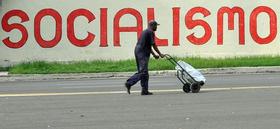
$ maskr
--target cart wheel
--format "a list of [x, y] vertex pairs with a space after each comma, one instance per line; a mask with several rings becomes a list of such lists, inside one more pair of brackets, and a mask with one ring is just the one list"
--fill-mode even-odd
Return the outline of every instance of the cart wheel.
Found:
[[199, 84], [201, 86], [203, 86], [205, 83], [202, 81], [200, 81]]
[[194, 93], [198, 93], [200, 91], [201, 85], [198, 83], [193, 83], [190, 88], [193, 94]]
[[190, 85], [188, 84], [184, 84], [183, 89], [183, 90], [185, 93], [189, 93], [191, 90]]

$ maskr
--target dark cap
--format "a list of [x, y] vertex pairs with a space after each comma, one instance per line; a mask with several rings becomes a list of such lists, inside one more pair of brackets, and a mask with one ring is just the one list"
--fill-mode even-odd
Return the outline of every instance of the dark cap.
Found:
[[161, 24], [158, 24], [155, 20], [151, 20], [150, 22], [149, 20], [149, 25], [152, 26], [156, 26]]

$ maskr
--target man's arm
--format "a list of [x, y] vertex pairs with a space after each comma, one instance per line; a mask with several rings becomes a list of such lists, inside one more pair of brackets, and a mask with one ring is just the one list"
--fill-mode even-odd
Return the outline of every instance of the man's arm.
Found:
[[159, 58], [159, 56], [155, 54], [153, 50], [151, 48], [151, 52], [154, 58], [157, 59]]
[[[160, 52], [156, 44], [153, 44], [153, 49], [158, 53], [161, 58], [164, 58], [166, 56]], [[152, 55], [154, 53], [152, 49]]]
[[153, 48], [151, 51], [152, 55], [157, 59], [156, 57], [158, 57], [153, 51], [153, 49], [157, 52], [161, 58], [164, 58], [165, 55], [160, 52], [155, 42], [155, 38], [154, 40], [155, 36], [154, 32], [152, 32], [150, 36], [151, 36], [151, 42], [152, 40], [151, 44], [153, 47]]

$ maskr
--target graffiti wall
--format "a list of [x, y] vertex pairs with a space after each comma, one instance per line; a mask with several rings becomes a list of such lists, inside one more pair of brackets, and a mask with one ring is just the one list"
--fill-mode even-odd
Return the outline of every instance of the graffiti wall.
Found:
[[280, 14], [280, 4], [275, 0], [266, 1], [260, 0], [251, 0], [250, 2], [242, 0], [217, 0], [213, 1], [197, 0], [135, 0], [131, 1], [115, 0], [42, 0], [2, 0], [0, 7], [1, 24], [0, 35], [0, 64], [35, 60], [62, 61], [93, 60], [101, 59], [116, 60], [134, 58], [133, 52], [137, 39], [141, 35], [141, 31], [147, 28], [147, 22], [154, 19], [161, 24], [156, 32], [156, 43], [161, 51], [172, 55], [181, 56], [222, 57], [257, 55], [279, 55], [280, 43], [280, 38], [278, 34], [278, 26]]

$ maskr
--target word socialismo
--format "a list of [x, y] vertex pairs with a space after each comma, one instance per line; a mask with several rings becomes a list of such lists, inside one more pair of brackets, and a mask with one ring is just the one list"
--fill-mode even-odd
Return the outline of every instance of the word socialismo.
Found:
[[[12, 42], [9, 36], [3, 37], [2, 41], [7, 47], [15, 49], [20, 48], [25, 45], [30, 35], [34, 36], [37, 43], [43, 48], [51, 48], [57, 45], [61, 41], [63, 32], [63, 26], [62, 21], [66, 20], [67, 26], [65, 31], [67, 35], [67, 38], [72, 45], [79, 47], [85, 47], [92, 43], [97, 38], [96, 35], [99, 34], [99, 47], [109, 47], [108, 38], [108, 29], [112, 29], [113, 33], [112, 38], [112, 45], [116, 47], [122, 46], [121, 45], [120, 33], [137, 33], [138, 39], [143, 29], [143, 15], [137, 9], [131, 8], [123, 8], [117, 11], [113, 17], [113, 28], [108, 28], [108, 8], [99, 8], [98, 19], [95, 13], [87, 9], [82, 8], [74, 10], [68, 14], [65, 20], [57, 10], [50, 8], [46, 8], [37, 12], [32, 21], [29, 15], [25, 11], [18, 9], [11, 10], [5, 13], [1, 20], [2, 28], [5, 33], [12, 33], [13, 30], [18, 30], [21, 34], [20, 41]], [[173, 38], [169, 40], [167, 39], [156, 37], [156, 43], [160, 46], [167, 46], [171, 41], [173, 46], [180, 46], [180, 29], [185, 29], [190, 31], [197, 27], [203, 31], [199, 31], [205, 34], [200, 37], [196, 36], [198, 32], [186, 35], [185, 41], [186, 40], [195, 45], [202, 45], [207, 43], [212, 37], [213, 29], [205, 19], [207, 17], [211, 17], [212, 13], [207, 8], [201, 7], [196, 7], [192, 8], [185, 13], [184, 21], [185, 25], [184, 27], [180, 26], [180, 17], [182, 12], [180, 7], [173, 7], [171, 11], [172, 11], [172, 32]], [[248, 25], [252, 39], [258, 44], [269, 44], [277, 37], [277, 16], [274, 10], [266, 6], [259, 6], [251, 10]], [[216, 25], [217, 29], [217, 45], [223, 45], [224, 29], [225, 21], [223, 20], [226, 15], [228, 18], [228, 30], [234, 30], [234, 25], [238, 24], [239, 42], [240, 45], [245, 45], [245, 14], [243, 8], [236, 6], [231, 8], [225, 6], [218, 9], [216, 16], [217, 18]], [[99, 22], [100, 29], [94, 32], [94, 28], [90, 30], [85, 38], [81, 39], [77, 38], [77, 31], [74, 26], [77, 17], [83, 17], [87, 19], [89, 24], [93, 22]], [[267, 36], [260, 36], [258, 32], [258, 17], [262, 12], [270, 17], [264, 20], [269, 22], [268, 32], [269, 32]], [[54, 19], [53, 21], [55, 26], [55, 32], [42, 32], [41, 28], [41, 24], [45, 17], [50, 17]], [[130, 19], [136, 22], [136, 26], [121, 26], [120, 21], [124, 15], [129, 15], [134, 18]], [[147, 8], [147, 21], [155, 19], [155, 8]], [[49, 40], [43, 38], [41, 33], [54, 33], [53, 39]], [[27, 22], [32, 22], [32, 29], [34, 29], [34, 34], [30, 34], [27, 30], [31, 29], [23, 25]], [[9, 23], [9, 20], [15, 17], [19, 18], [21, 22], [17, 23]], [[195, 14], [203, 15], [205, 17], [193, 19]], [[236, 15], [238, 15], [238, 21], [234, 21]]]

